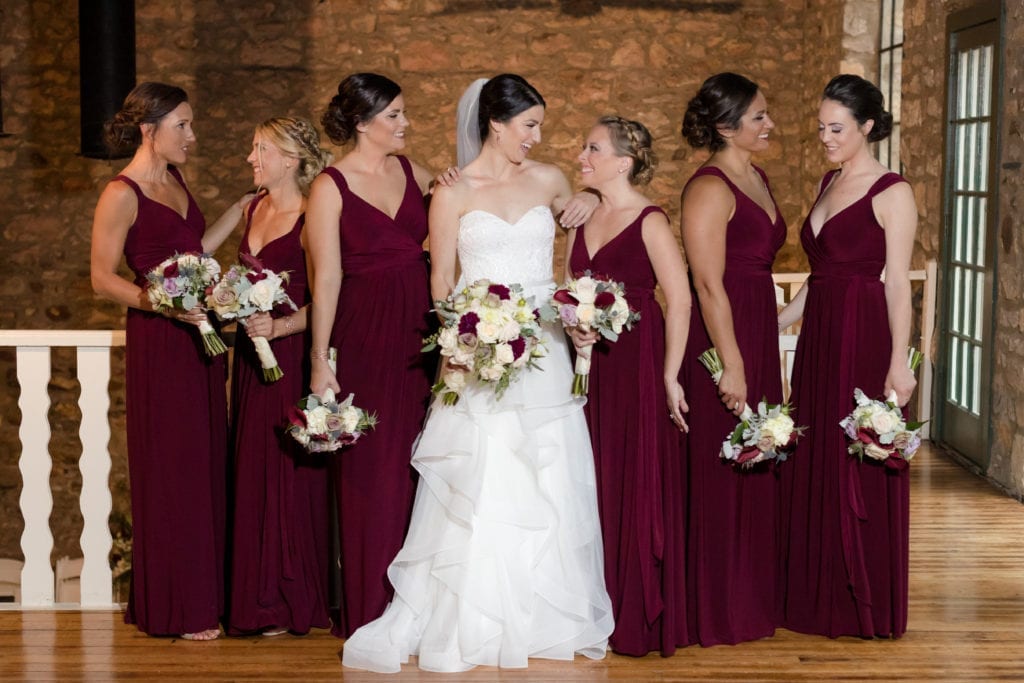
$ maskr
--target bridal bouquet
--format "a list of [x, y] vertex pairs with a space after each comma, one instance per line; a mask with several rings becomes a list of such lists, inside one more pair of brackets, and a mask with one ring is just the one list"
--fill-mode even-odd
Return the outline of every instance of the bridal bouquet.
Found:
[[[765, 460], [785, 461], [798, 438], [804, 432], [804, 427], [797, 427], [790, 416], [791, 408], [789, 404], [770, 404], [763, 400], [757, 404], [756, 412], [745, 403], [740, 418], [740, 422], [722, 445], [721, 457], [748, 468]], [[720, 381], [724, 368], [715, 348], [710, 348], [698, 357], [700, 362], [707, 368], [716, 384]]]
[[[560, 321], [565, 328], [578, 327], [586, 331], [595, 330], [605, 339], [614, 343], [624, 329], [629, 330], [640, 317], [639, 313], [630, 309], [625, 297], [623, 284], [593, 274], [588, 269], [583, 275], [569, 280], [553, 293], [550, 303], [541, 309], [541, 318], [546, 322]], [[577, 350], [572, 391], [574, 396], [583, 396], [588, 393], [592, 346]]]
[[[296, 306], [284, 289], [289, 279], [287, 273], [279, 274], [265, 268], [259, 260], [246, 254], [240, 254], [241, 263], [232, 265], [206, 297], [206, 305], [222, 320], [238, 319], [244, 325], [247, 318], [257, 312], [270, 312], [282, 306], [297, 310]], [[280, 379], [283, 375], [268, 340], [263, 337], [254, 337], [253, 342], [262, 367], [264, 380], [270, 382]]]
[[[900, 461], [906, 462], [911, 460], [921, 444], [920, 429], [924, 422], [905, 422], [894, 391], [884, 401], [871, 399], [859, 388], [854, 389], [856, 408], [839, 423], [850, 442], [848, 452], [862, 459], [866, 456], [884, 462], [889, 466], [898, 468], [904, 466]], [[922, 354], [914, 348], [908, 348], [908, 367], [915, 371], [922, 359]]]
[[309, 452], [330, 452], [355, 443], [366, 431], [376, 427], [377, 419], [375, 415], [353, 405], [354, 394], [350, 394], [345, 400], [339, 403], [336, 399], [332, 389], [328, 388], [322, 397], [313, 393], [302, 399], [289, 411], [287, 432]]
[[[147, 296], [157, 313], [173, 309], [188, 311], [205, 303], [207, 295], [218, 282], [221, 270], [217, 261], [208, 254], [187, 253], [181, 254], [176, 253], [150, 271], [146, 276], [148, 282]], [[206, 353], [211, 356], [226, 352], [226, 347], [210, 323], [204, 320], [199, 327]]]
[[424, 339], [422, 351], [427, 352], [439, 347], [442, 356], [448, 360], [445, 372], [432, 389], [445, 405], [455, 405], [470, 376], [491, 385], [498, 400], [521, 370], [534, 365], [534, 360], [546, 354], [541, 342], [539, 320], [530, 300], [524, 297], [522, 287], [516, 284], [502, 285], [482, 279], [471, 284], [442, 301], [435, 302], [436, 310], [444, 323], [437, 333]]

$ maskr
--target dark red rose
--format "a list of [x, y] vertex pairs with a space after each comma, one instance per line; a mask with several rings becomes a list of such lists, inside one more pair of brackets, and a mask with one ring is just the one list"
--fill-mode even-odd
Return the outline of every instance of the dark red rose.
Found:
[[471, 311], [466, 313], [460, 318], [459, 325], [459, 334], [476, 334], [476, 326], [479, 322], [479, 315]]
[[254, 284], [258, 282], [267, 278], [267, 274], [261, 270], [262, 271], [251, 271], [246, 274], [246, 277], [250, 283]]
[[239, 259], [240, 263], [250, 269], [260, 272], [264, 269], [262, 262], [257, 257], [244, 253], [239, 253]]
[[168, 265], [164, 269], [163, 274], [165, 278], [173, 278], [178, 276], [180, 272], [179, 267], [177, 261], [173, 261]]
[[287, 417], [290, 424], [305, 428], [307, 424], [306, 418], [304, 412], [298, 406], [291, 406], [288, 411]]
[[860, 427], [857, 432], [857, 439], [866, 445], [873, 444], [883, 448], [890, 448], [880, 443], [878, 435], [871, 429]]
[[567, 304], [577, 304], [579, 300], [566, 289], [559, 289], [554, 292], [553, 297], [554, 300], [560, 303]]
[[761, 451], [755, 446], [750, 446], [742, 449], [736, 460], [737, 464], [744, 464], [756, 458], [761, 455]]
[[615, 302], [615, 297], [613, 293], [608, 291], [604, 291], [597, 294], [595, 298], [594, 305], [598, 308], [604, 309], [612, 306]]
[[521, 337], [517, 337], [509, 342], [511, 348], [513, 353], [514, 359], [517, 359], [521, 357], [525, 350], [526, 344], [525, 340]]
[[500, 300], [510, 300], [510, 290], [507, 286], [499, 284], [491, 284], [488, 288], [488, 293], [497, 295]]

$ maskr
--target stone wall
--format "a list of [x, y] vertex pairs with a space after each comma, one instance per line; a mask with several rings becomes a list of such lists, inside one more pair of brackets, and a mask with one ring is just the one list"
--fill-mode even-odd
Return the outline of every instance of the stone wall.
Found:
[[[844, 8], [826, 0], [379, 0], [373, 3], [338, 0], [251, 3], [238, 0], [182, 0], [176, 3], [136, 1], [138, 79], [177, 82], [190, 92], [199, 145], [184, 172], [209, 220], [249, 187], [252, 178], [245, 162], [254, 124], [271, 115], [294, 114], [317, 119], [343, 76], [357, 70], [378, 70], [402, 83], [411, 121], [408, 155], [436, 170], [454, 161], [453, 109], [463, 88], [475, 78], [510, 70], [523, 74], [541, 90], [549, 104], [543, 144], [533, 154], [558, 165], [576, 182], [575, 154], [593, 120], [611, 111], [642, 120], [651, 128], [662, 163], [649, 192], [676, 219], [681, 186], [704, 157], [687, 149], [680, 139], [679, 124], [686, 102], [706, 76], [725, 69], [743, 72], [763, 84], [777, 127], [770, 150], [756, 161], [766, 168], [791, 232], [777, 265], [783, 272], [807, 267], [795, 234], [825, 165], [816, 138], [815, 114], [821, 86], [837, 72], [844, 55]], [[123, 165], [78, 157], [78, 46], [75, 13], [64, 0], [36, 0], [0, 5], [0, 70], [6, 138], [0, 138], [0, 201], [5, 249], [0, 252], [0, 328], [122, 328], [122, 308], [93, 298], [87, 276], [91, 212], [104, 183]], [[56, 555], [78, 555], [76, 397], [72, 355], [56, 353], [52, 397]], [[19, 490], [16, 387], [12, 352], [0, 351], [0, 448], [0, 510], [17, 511]], [[112, 416], [115, 512], [126, 512], [122, 356], [115, 353]], [[16, 512], [0, 520], [0, 556], [18, 556], [21, 525]], [[237, 236], [218, 253], [226, 261], [237, 246]]]

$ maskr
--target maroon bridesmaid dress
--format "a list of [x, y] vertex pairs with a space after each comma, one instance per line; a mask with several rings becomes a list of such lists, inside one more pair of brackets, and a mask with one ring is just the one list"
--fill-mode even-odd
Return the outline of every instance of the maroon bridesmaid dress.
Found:
[[336, 183], [343, 201], [340, 223], [340, 244], [343, 275], [331, 343], [338, 351], [337, 377], [343, 397], [354, 391], [356, 405], [379, 415], [379, 427], [356, 444], [331, 457], [340, 531], [341, 595], [340, 618], [332, 632], [343, 638], [381, 614], [393, 595], [386, 570], [402, 546], [410, 520], [416, 477], [410, 464], [413, 443], [422, 428], [434, 375], [433, 356], [421, 353], [422, 339], [430, 333], [432, 309], [427, 261], [421, 245], [428, 235], [425, 205], [408, 159], [398, 156], [406, 177], [405, 195], [394, 219], [352, 192], [342, 174], [332, 166], [324, 170]]
[[[899, 637], [906, 631], [908, 599], [909, 470], [849, 455], [845, 436], [838, 423], [854, 408], [853, 389], [860, 388], [870, 397], [882, 398], [892, 347], [884, 289], [880, 276], [885, 264], [885, 236], [872, 211], [872, 197], [904, 179], [896, 173], [887, 173], [876, 181], [867, 194], [826, 221], [816, 237], [808, 216], [802, 227], [801, 240], [812, 267], [803, 320], [794, 362], [792, 399], [798, 423], [809, 427], [782, 473], [784, 542], [783, 567], [785, 584], [784, 627], [797, 631], [830, 636]], [[837, 171], [831, 171], [820, 184], [823, 191]]]
[[[778, 622], [780, 606], [777, 573], [778, 480], [775, 464], [763, 463], [744, 470], [719, 457], [722, 443], [737, 425], [737, 418], [723, 406], [711, 376], [697, 358], [712, 345], [694, 290], [689, 337], [680, 378], [690, 406], [690, 432], [685, 439], [688, 476], [687, 605], [690, 637], [701, 645], [732, 644], [772, 635]], [[763, 397], [770, 403], [781, 403], [782, 395], [776, 300], [771, 268], [776, 253], [785, 241], [786, 225], [773, 198], [776, 220], [732, 183], [718, 167], [703, 167], [690, 179], [709, 174], [723, 179], [735, 196], [735, 211], [727, 226], [724, 285], [730, 304], [736, 340], [744, 363], [748, 405], [754, 407]], [[768, 187], [764, 171], [756, 169]]]
[[665, 657], [688, 643], [685, 607], [685, 537], [686, 485], [678, 432], [668, 417], [664, 383], [665, 323], [661, 307], [655, 298], [656, 278], [642, 238], [642, 221], [653, 212], [663, 213], [659, 207], [648, 206], [620, 233], [590, 257], [584, 238], [586, 226], [578, 230], [570, 258], [570, 268], [576, 276], [587, 270], [624, 284], [629, 306], [641, 314], [640, 321], [614, 343], [601, 340], [593, 348], [589, 395], [585, 410], [594, 453], [605, 560], [605, 580], [613, 608], [615, 627], [609, 643], [617, 653], [639, 656], [658, 650]]
[[[309, 366], [304, 354], [309, 345], [308, 334], [298, 333], [272, 340], [270, 344], [284, 376], [272, 384], [262, 380], [262, 368], [251, 339], [240, 325], [237, 333], [232, 380], [232, 430], [234, 446], [234, 504], [232, 528], [229, 615], [230, 633], [239, 634], [275, 628], [301, 634], [312, 628], [329, 628], [328, 599], [328, 481], [325, 455], [307, 453], [283, 431], [288, 408], [309, 390]], [[305, 219], [301, 215], [289, 232], [266, 243], [256, 255], [249, 246], [249, 229], [259, 197], [250, 204], [247, 227], [238, 252], [257, 258], [267, 269], [290, 274], [286, 292], [300, 309], [309, 301], [304, 251], [300, 239]], [[282, 309], [280, 315], [292, 314], [291, 309]]]
[[[133, 530], [131, 586], [125, 621], [154, 636], [193, 633], [216, 627], [224, 610], [224, 577], [225, 503], [227, 487], [227, 439], [226, 364], [223, 355], [210, 358], [205, 353], [198, 328], [155, 313], [128, 308], [126, 326], [126, 419]], [[146, 287], [146, 273], [176, 252], [201, 252], [205, 220], [177, 170], [170, 166], [169, 171], [188, 193], [188, 208], [184, 218], [173, 208], [147, 198], [138, 185], [125, 175], [114, 178], [132, 187], [138, 200], [137, 216], [126, 237], [124, 252], [138, 286]]]

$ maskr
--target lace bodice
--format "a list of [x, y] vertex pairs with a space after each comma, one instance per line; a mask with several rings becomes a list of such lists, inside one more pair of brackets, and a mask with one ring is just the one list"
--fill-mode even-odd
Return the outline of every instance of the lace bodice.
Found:
[[530, 209], [512, 224], [484, 210], [473, 210], [463, 215], [460, 221], [458, 239], [458, 253], [463, 282], [470, 283], [482, 278], [506, 284], [515, 283], [527, 285], [551, 281], [555, 223], [548, 206], [539, 205]]

